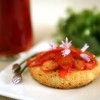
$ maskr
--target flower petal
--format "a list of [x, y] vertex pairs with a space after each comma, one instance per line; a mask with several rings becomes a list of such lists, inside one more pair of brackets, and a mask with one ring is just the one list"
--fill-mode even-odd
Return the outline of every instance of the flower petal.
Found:
[[68, 40], [64, 41], [61, 42], [63, 43], [59, 46], [66, 49], [67, 47], [67, 49], [72, 45], [71, 42], [73, 41], [68, 42]]
[[88, 55], [83, 53], [79, 55], [81, 56], [80, 57], [87, 61], [88, 63], [91, 59], [92, 58]]
[[86, 44], [81, 48], [82, 53], [83, 52], [87, 50], [86, 49], [90, 46]]
[[69, 55], [71, 51], [69, 50], [71, 49], [66, 49], [62, 51], [61, 51], [63, 56], [65, 57], [65, 56]]

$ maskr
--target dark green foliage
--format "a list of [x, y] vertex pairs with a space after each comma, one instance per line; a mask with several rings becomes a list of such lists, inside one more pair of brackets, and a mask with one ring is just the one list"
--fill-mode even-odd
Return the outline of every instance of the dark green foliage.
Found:
[[100, 12], [99, 12], [95, 9], [87, 9], [82, 11], [78, 13], [73, 12], [72, 9], [69, 9], [67, 12], [68, 15], [69, 13], [69, 17], [63, 18], [59, 21], [58, 25], [57, 29], [58, 27], [57, 33], [57, 37], [61, 36], [64, 40], [66, 36], [67, 37], [68, 37], [69, 40], [72, 40], [72, 43], [76, 46], [81, 47], [86, 43], [90, 46], [88, 50], [93, 53], [97, 55], [100, 55]]

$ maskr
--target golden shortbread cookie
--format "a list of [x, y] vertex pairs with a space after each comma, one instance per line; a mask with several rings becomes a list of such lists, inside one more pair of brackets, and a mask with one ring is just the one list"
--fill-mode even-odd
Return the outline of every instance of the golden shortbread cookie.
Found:
[[76, 88], [81, 87], [85, 85], [86, 85], [91, 82], [98, 76], [99, 76], [100, 72], [100, 64], [98, 61], [98, 65], [96, 67], [91, 70], [79, 70], [73, 71], [67, 75], [63, 78], [60, 78], [58, 75], [58, 71], [56, 70], [57, 71], [45, 72], [40, 69], [40, 66], [33, 67], [29, 67], [30, 72], [33, 78], [39, 82], [40, 83], [47, 86], [55, 88], [63, 88], [61, 89]]

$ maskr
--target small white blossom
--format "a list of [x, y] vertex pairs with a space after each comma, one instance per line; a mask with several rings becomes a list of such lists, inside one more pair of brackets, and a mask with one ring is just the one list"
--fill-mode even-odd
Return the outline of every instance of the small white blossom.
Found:
[[83, 52], [87, 50], [86, 49], [90, 46], [86, 44], [81, 48], [82, 53]]
[[70, 54], [71, 50], [69, 49], [63, 49], [65, 50], [61, 51], [63, 56], [65, 57], [66, 56]]
[[71, 42], [73, 41], [69, 41], [68, 43], [68, 38], [66, 38], [66, 40], [61, 42], [63, 43], [59, 46], [65, 49], [62, 51], [61, 51], [63, 56], [65, 57], [66, 56], [70, 54], [71, 50], [70, 49], [71, 44], [72, 46]]
[[68, 42], [68, 39], [64, 40], [66, 41], [62, 41], [62, 44], [59, 46], [66, 49], [67, 47], [67, 49], [72, 45], [71, 42], [73, 41]]
[[88, 62], [91, 61], [91, 57], [89, 55], [82, 53], [81, 52], [80, 57]]

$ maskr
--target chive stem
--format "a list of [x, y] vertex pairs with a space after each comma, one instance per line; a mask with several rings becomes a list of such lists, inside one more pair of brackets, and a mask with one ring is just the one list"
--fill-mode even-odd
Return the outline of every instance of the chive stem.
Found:
[[[14, 84], [17, 84], [20, 83], [22, 81], [22, 75], [21, 75], [27, 67], [27, 64], [24, 65], [24, 67], [22, 69], [19, 69], [19, 71], [17, 73], [15, 73], [15, 69], [13, 68], [12, 69], [14, 70], [15, 75], [13, 76], [12, 81]], [[18, 67], [20, 68], [22, 64], [24, 64], [29, 59], [37, 55], [37, 54], [35, 54], [25, 59], [25, 60], [22, 61], [20, 64], [17, 64]], [[13, 67], [14, 67], [14, 64]], [[16, 64], [15, 64], [16, 65]]]
[[22, 74], [26, 68], [27, 66], [26, 65], [20, 70], [20, 74]]

